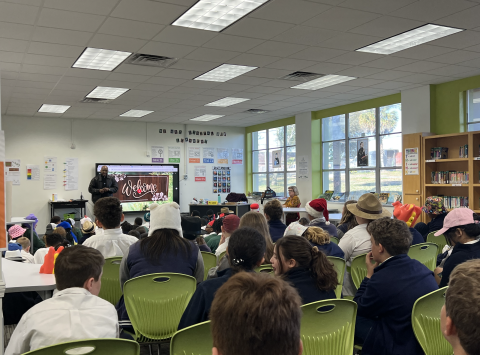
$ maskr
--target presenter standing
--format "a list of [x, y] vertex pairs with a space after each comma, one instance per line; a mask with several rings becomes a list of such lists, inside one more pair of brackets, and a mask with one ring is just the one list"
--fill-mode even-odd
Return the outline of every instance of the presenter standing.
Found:
[[118, 191], [118, 186], [116, 181], [114, 177], [108, 174], [108, 166], [102, 166], [100, 173], [100, 175], [96, 175], [91, 181], [89, 185], [88, 191], [92, 194], [92, 202], [95, 204], [96, 201], [103, 197], [110, 197], [114, 193]]

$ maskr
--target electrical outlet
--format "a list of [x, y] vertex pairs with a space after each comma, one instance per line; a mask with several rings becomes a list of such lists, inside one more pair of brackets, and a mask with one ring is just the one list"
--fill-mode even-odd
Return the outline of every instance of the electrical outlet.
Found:
[[150, 157], [150, 151], [147, 150], [146, 153], [146, 157]]
[[187, 180], [188, 176], [186, 173], [184, 176], [184, 180]]

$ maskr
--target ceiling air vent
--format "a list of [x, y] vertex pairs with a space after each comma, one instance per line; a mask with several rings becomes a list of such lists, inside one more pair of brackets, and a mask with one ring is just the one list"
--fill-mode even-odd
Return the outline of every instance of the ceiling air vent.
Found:
[[321, 77], [325, 75], [321, 74], [320, 74], [308, 72], [297, 71], [292, 73], [280, 78], [280, 79], [284, 80], [297, 81], [305, 82], [313, 80]]
[[244, 112], [247, 112], [245, 113], [257, 114], [261, 114], [271, 112], [267, 110], [255, 109], [250, 109]]
[[174, 64], [179, 60], [176, 58], [162, 56], [150, 55], [148, 54], [134, 53], [123, 63], [136, 65], [149, 66], [167, 68]]
[[107, 99], [89, 98], [85, 98], [81, 101], [79, 102], [84, 103], [109, 103], [113, 100]]

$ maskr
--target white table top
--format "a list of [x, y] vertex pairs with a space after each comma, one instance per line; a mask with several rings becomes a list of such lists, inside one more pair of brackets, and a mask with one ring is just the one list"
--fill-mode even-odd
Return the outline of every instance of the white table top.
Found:
[[284, 213], [292, 213], [305, 212], [306, 210], [306, 209], [301, 207], [297, 208], [284, 207], [283, 209]]
[[26, 220], [22, 218], [20, 218], [12, 217], [12, 221], [8, 222], [5, 223], [8, 224], [17, 224], [19, 223], [32, 224], [36, 221], [34, 220]]
[[56, 283], [54, 274], [40, 274], [39, 271], [42, 264], [29, 264], [12, 261], [2, 258], [2, 266], [3, 276], [6, 286], [6, 293], [33, 291], [50, 291], [56, 289]]
[[331, 213], [333, 214], [329, 214], [329, 220], [332, 221], [340, 221], [342, 217], [342, 214], [340, 213]]

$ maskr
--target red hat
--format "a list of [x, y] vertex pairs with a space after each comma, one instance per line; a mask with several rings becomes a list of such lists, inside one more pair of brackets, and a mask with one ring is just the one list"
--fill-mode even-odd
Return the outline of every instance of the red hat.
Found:
[[213, 221], [210, 221], [207, 225], [211, 227], [213, 226], [215, 220], [211, 220]]
[[402, 220], [406, 223], [409, 228], [412, 228], [415, 224], [422, 211], [421, 208], [413, 204], [404, 204], [404, 206], [401, 202], [397, 201], [391, 204], [394, 206], [394, 215], [398, 220]]
[[259, 205], [258, 203], [254, 203], [250, 205], [250, 209], [252, 210], [256, 210], [259, 209]]
[[233, 233], [238, 227], [240, 222], [240, 218], [238, 216], [231, 214], [227, 216], [226, 216], [223, 221], [223, 228], [225, 232], [229, 233]]
[[322, 213], [325, 218], [326, 221], [329, 221], [329, 214], [327, 208], [327, 202], [324, 198], [320, 198], [308, 202], [305, 207], [307, 213], [312, 216], [316, 218], [322, 217]]

